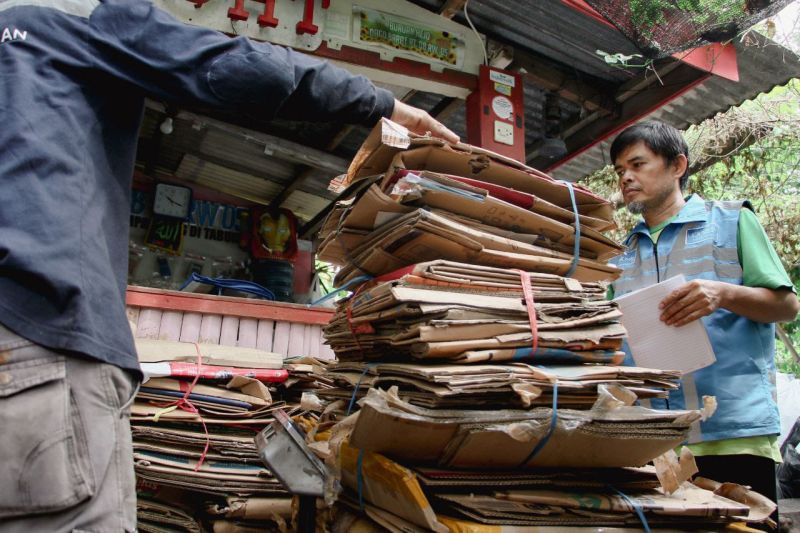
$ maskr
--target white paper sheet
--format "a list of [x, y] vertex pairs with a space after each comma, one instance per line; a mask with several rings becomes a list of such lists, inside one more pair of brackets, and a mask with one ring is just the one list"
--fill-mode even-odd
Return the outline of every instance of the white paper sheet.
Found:
[[678, 370], [686, 374], [713, 364], [716, 359], [705, 328], [701, 320], [696, 320], [682, 327], [669, 326], [660, 320], [659, 303], [674, 290], [687, 282], [682, 274], [652, 286], [641, 289], [616, 298], [623, 313], [621, 320], [628, 332], [628, 342], [632, 356], [637, 366], [667, 370]]

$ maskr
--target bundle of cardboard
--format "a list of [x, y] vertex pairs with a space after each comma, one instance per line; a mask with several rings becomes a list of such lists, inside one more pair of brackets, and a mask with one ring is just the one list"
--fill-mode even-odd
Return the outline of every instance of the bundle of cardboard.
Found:
[[[384, 277], [396, 279], [368, 286], [338, 305], [336, 314], [324, 331], [326, 339], [340, 360], [400, 360], [419, 359], [466, 363], [535, 359], [540, 362], [574, 363], [585, 362], [619, 364], [624, 357], [621, 347], [626, 332], [619, 322], [621, 314], [614, 303], [607, 301], [599, 285], [545, 274], [528, 273], [534, 306], [524, 303], [521, 274], [507, 269], [482, 267], [442, 260], [429, 263], [422, 263]], [[536, 339], [532, 335], [531, 313], [536, 319]], [[451, 281], [441, 280], [440, 271], [451, 273]], [[493, 277], [503, 285], [486, 280]]]
[[735, 524], [738, 531], [755, 531], [742, 526], [744, 520], [765, 520], [774, 507], [767, 499], [739, 485], [721, 484], [698, 478], [693, 483], [685, 482], [675, 492], [668, 494], [660, 485], [653, 467], [579, 470], [559, 468], [532, 472], [508, 471], [466, 471], [425, 467], [407, 467], [382, 455], [357, 449], [344, 443], [339, 452], [343, 484], [349, 489], [340, 499], [341, 505], [365, 515], [382, 530], [411, 532], [436, 531], [444, 533], [450, 531], [535, 531], [540, 533], [571, 531], [576, 527], [615, 527], [614, 531], [641, 531], [643, 523], [659, 527], [659, 531], [720, 530]]
[[412, 137], [384, 118], [365, 142], [348, 171], [348, 182], [361, 180], [362, 187], [356, 187], [354, 196], [340, 201], [320, 231], [319, 258], [343, 266], [334, 281], [340, 285], [361, 275], [378, 276], [412, 264], [438, 259], [564, 275], [571, 270], [576, 244], [579, 252], [573, 276], [583, 282], [615, 278], [620, 271], [605, 261], [622, 251], [619, 245], [600, 232], [614, 226], [611, 203], [577, 185], [566, 185], [525, 166], [487, 151], [461, 144], [453, 145], [433, 139]]
[[384, 389], [394, 386], [398, 387], [404, 399], [414, 405], [431, 408], [526, 408], [552, 405], [554, 389], [558, 388], [558, 407], [587, 409], [597, 401], [600, 386], [623, 386], [640, 399], [668, 397], [668, 390], [677, 388], [679, 375], [675, 372], [633, 367], [589, 365], [533, 365], [522, 363], [498, 364], [451, 365], [437, 364], [415, 365], [391, 363], [346, 362], [329, 365], [326, 377], [334, 382], [338, 387], [316, 391], [320, 398], [346, 400], [354, 397], [360, 400], [372, 387]]
[[637, 527], [643, 524], [680, 529], [721, 529], [734, 523], [766, 520], [775, 506], [765, 498], [738, 485], [717, 483], [699, 478], [692, 483], [684, 480], [695, 471], [689, 454], [674, 465], [680, 477], [672, 487], [664, 482], [663, 461], [657, 461], [658, 466], [634, 467], [670, 450], [685, 438], [691, 425], [705, 415], [700, 411], [658, 411], [632, 406], [599, 402], [590, 410], [559, 409], [556, 415], [549, 409], [488, 411], [464, 410], [452, 411], [430, 410], [413, 406], [399, 398], [396, 390], [370, 390], [358, 415], [346, 425], [349, 438], [342, 440], [337, 453], [345, 491], [341, 503], [361, 512], [390, 531], [495, 531], [494, 526], [505, 529], [543, 527], [535, 531], [561, 531], [568, 527]]
[[284, 385], [310, 384], [307, 375], [316, 366], [314, 361], [284, 365], [282, 355], [256, 350], [210, 345], [139, 339], [136, 344], [145, 379], [130, 409], [135, 469], [139, 485], [138, 515], [143, 531], [171, 531], [182, 528], [189, 531], [243, 531], [250, 527], [276, 531], [291, 519], [291, 496], [263, 464], [257, 451], [253, 436], [272, 422], [274, 410], [281, 408], [291, 416], [304, 412], [292, 394], [287, 394]]
[[457, 468], [506, 469], [536, 467], [601, 468], [640, 466], [679, 445], [688, 435], [691, 423], [701, 419], [701, 411], [663, 411], [634, 406], [618, 405], [610, 409], [601, 407], [585, 410], [538, 408], [531, 410], [432, 410], [412, 405], [398, 397], [396, 389], [372, 389], [361, 402], [361, 409], [350, 436], [350, 444], [358, 449], [382, 454], [401, 461]]

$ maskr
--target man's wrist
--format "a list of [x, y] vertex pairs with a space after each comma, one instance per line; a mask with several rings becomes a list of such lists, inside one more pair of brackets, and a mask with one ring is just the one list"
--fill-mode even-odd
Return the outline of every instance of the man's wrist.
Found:
[[729, 310], [736, 298], [735, 293], [738, 286], [728, 283], [720, 281], [715, 281], [718, 285], [719, 303], [719, 308], [723, 308]]

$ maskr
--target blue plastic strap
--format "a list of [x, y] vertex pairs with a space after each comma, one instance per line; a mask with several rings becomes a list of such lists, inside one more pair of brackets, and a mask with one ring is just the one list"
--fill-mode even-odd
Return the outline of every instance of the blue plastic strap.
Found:
[[309, 305], [314, 306], [319, 305], [332, 298], [336, 296], [339, 292], [347, 290], [351, 287], [370, 280], [374, 277], [367, 275], [363, 275], [352, 279], [342, 286], [334, 289], [326, 295], [318, 299]]
[[618, 494], [630, 505], [637, 515], [641, 523], [645, 533], [651, 533], [651, 531], [643, 510], [640, 504], [639, 504], [633, 500], [627, 495], [621, 491], [612, 486], [610, 488]]
[[[359, 453], [357, 460], [357, 489], [358, 493], [359, 507], [362, 511], [364, 510], [363, 497], [363, 463], [364, 451], [363, 449], [359, 451]], [[367, 364], [359, 377], [355, 387], [345, 415], [349, 416], [355, 403], [356, 397], [362, 381], [368, 371], [374, 364]]]
[[565, 277], [571, 277], [574, 273], [578, 264], [580, 248], [581, 228], [578, 209], [573, 185], [570, 181], [560, 180], [563, 183], [568, 187], [574, 215], [575, 219], [575, 238], [572, 263], [568, 271], [565, 275]]
[[558, 383], [556, 382], [553, 386], [553, 391], [552, 412], [550, 426], [546, 435], [540, 440], [532, 451], [521, 464], [520, 466], [526, 466], [532, 459], [536, 457], [539, 453], [549, 441], [557, 425], [558, 418], [557, 411]]
[[355, 386], [346, 412], [346, 416], [349, 416], [354, 406], [361, 383], [364, 377], [371, 367], [375, 365], [375, 363], [367, 364], [361, 374]]
[[222, 289], [229, 289], [244, 292], [255, 295], [268, 300], [275, 300], [274, 293], [268, 289], [256, 283], [244, 280], [221, 278], [212, 278], [200, 275], [193, 272], [179, 290], [184, 290], [187, 286], [193, 282], [210, 285], [217, 288], [219, 293], [221, 294]]

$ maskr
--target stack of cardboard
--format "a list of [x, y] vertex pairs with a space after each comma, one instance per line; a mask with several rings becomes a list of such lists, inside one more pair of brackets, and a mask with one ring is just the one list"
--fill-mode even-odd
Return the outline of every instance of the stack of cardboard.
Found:
[[[341, 426], [348, 436], [338, 447], [338, 463], [346, 490], [340, 501], [391, 531], [495, 531], [511, 531], [563, 531], [570, 527], [638, 527], [643, 523], [677, 529], [722, 529], [737, 522], [766, 520], [775, 505], [743, 487], [698, 479], [694, 483], [680, 482], [696, 471], [689, 454], [665, 469], [659, 459], [656, 466], [631, 468], [657, 457], [668, 457], [704, 413], [697, 411], [656, 411], [639, 407], [599, 403], [590, 410], [550, 409], [486, 411], [465, 410], [451, 411], [421, 409], [401, 400], [394, 388], [388, 391], [370, 390], [359, 413]], [[674, 487], [664, 481], [671, 475], [676, 475]]]
[[[615, 303], [606, 301], [602, 290], [597, 283], [582, 284], [576, 280], [538, 273], [529, 274], [536, 315], [538, 352], [531, 353], [532, 341], [530, 311], [523, 298], [523, 286], [520, 273], [508, 269], [479, 267], [448, 261], [422, 263], [379, 278], [376, 285], [364, 288], [350, 300], [340, 303], [333, 320], [325, 329], [326, 338], [340, 360], [386, 359], [387, 355], [397, 359], [434, 359], [468, 363], [536, 358], [540, 361], [621, 363], [624, 354], [620, 350], [625, 331], [619, 321], [621, 314]], [[450, 282], [442, 281], [437, 271], [457, 271]], [[501, 280], [504, 285], [499, 287], [486, 279]]]
[[290, 416], [302, 413], [299, 403], [280, 401], [285, 394], [277, 387], [289, 380], [302, 381], [304, 372], [290, 372], [283, 368], [283, 356], [258, 350], [151, 340], [137, 340], [137, 348], [146, 380], [142, 385], [131, 408], [131, 423], [135, 468], [139, 484], [138, 514], [142, 529], [148, 531], [203, 531], [206, 525], [215, 531], [235, 531], [250, 527], [275, 530], [291, 516], [291, 497], [282, 485], [263, 465], [253, 440], [257, 432], [271, 424], [275, 409], [283, 408]]
[[609, 202], [576, 185], [572, 188], [534, 170], [492, 153], [465, 145], [451, 146], [434, 139], [415, 139], [397, 130], [398, 126], [384, 120], [377, 126], [357, 155], [348, 172], [348, 181], [361, 180], [363, 187], [355, 187], [355, 196], [338, 203], [321, 230], [320, 258], [343, 266], [335, 280], [339, 286], [361, 275], [378, 276], [412, 264], [439, 259], [563, 275], [571, 269], [573, 249], [578, 239], [579, 256], [573, 277], [583, 281], [604, 280], [618, 276], [618, 269], [605, 261], [621, 251], [619, 245], [599, 232], [614, 226]]
[[624, 386], [640, 399], [666, 397], [670, 389], [677, 387], [678, 375], [674, 372], [632, 367], [581, 365], [535, 366], [523, 363], [503, 364], [450, 365], [440, 364], [415, 365], [392, 363], [362, 363], [336, 363], [329, 367], [327, 376], [339, 387], [316, 391], [320, 398], [347, 400], [354, 396], [358, 399], [362, 398], [370, 387], [388, 388], [395, 385], [400, 389], [405, 400], [415, 405], [432, 408], [527, 408], [534, 406], [551, 405], [554, 388], [558, 387], [558, 406], [585, 410], [597, 402], [599, 386]]
[[322, 399], [359, 401], [361, 411], [332, 427], [331, 448], [347, 491], [340, 500], [391, 530], [482, 531], [486, 525], [517, 526], [634, 525], [648, 517], [659, 524], [718, 526], [748, 513], [750, 508], [698, 487], [676, 488], [694, 472], [692, 458], [659, 459], [658, 480], [679, 480], [662, 490], [653, 471], [630, 470], [669, 452], [687, 437], [690, 426], [706, 414], [699, 411], [655, 411], [631, 405], [638, 398], [665, 397], [678, 383], [678, 372], [620, 367], [625, 334], [616, 303], [606, 301], [604, 281], [615, 280], [620, 271], [606, 262], [622, 249], [600, 232], [613, 227], [611, 204], [583, 188], [567, 186], [521, 164], [477, 148], [412, 136], [387, 120], [377, 126], [355, 158], [344, 181], [352, 195], [339, 201], [321, 228], [320, 258], [342, 266], [334, 282], [351, 287], [354, 295], [338, 304], [336, 314], [323, 333], [340, 361], [328, 367], [327, 378], [338, 387], [315, 391]]

